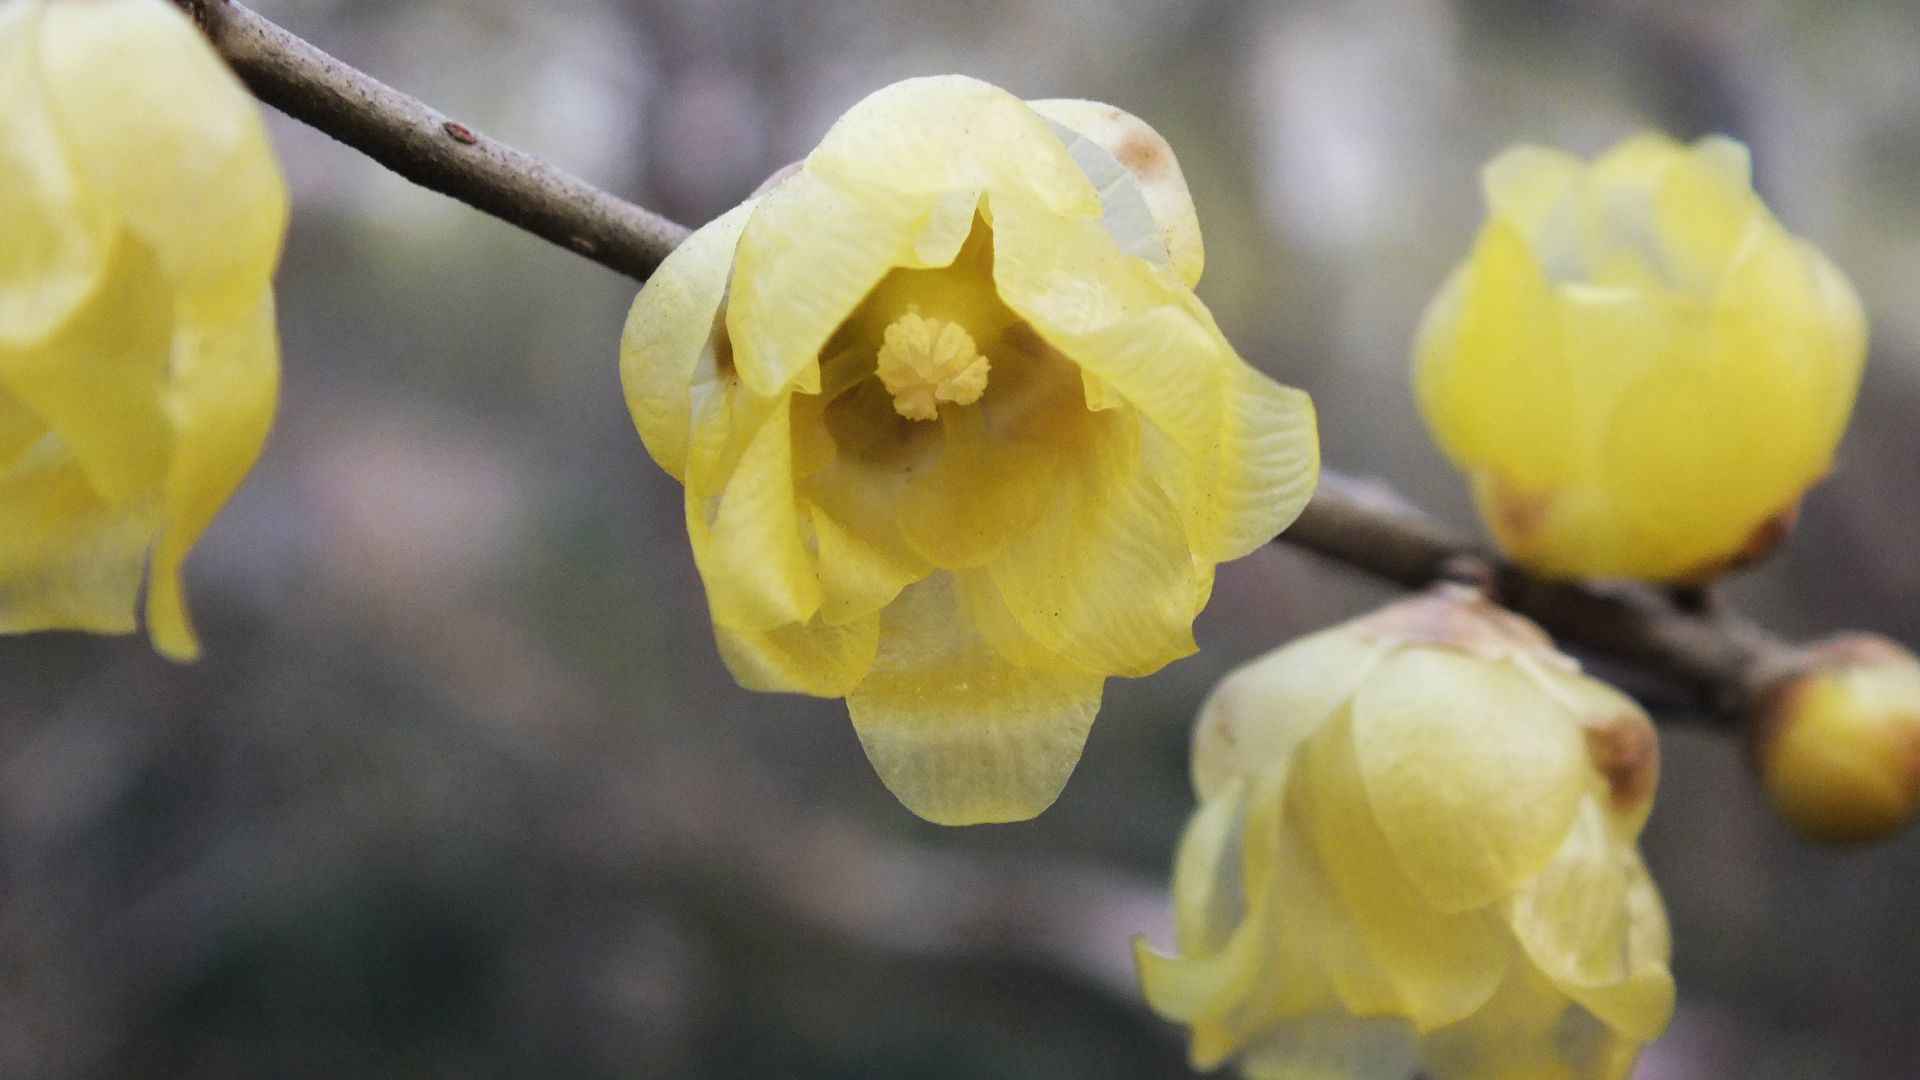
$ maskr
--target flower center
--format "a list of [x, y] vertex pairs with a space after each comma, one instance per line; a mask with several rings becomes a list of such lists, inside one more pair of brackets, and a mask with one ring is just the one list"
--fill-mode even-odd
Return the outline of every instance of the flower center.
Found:
[[979, 400], [987, 385], [990, 366], [988, 359], [980, 353], [972, 336], [958, 323], [909, 311], [886, 325], [877, 359], [877, 375], [893, 400], [894, 411], [911, 420], [937, 419], [939, 401], [967, 406]]

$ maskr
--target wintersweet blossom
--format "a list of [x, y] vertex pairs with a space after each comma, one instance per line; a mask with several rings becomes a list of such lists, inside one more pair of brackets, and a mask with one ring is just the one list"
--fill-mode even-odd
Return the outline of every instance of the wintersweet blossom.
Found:
[[1865, 354], [1866, 328], [1860, 302], [1844, 276], [1814, 247], [1784, 230], [1751, 189], [1749, 153], [1742, 144], [1716, 135], [1686, 147], [1656, 134], [1623, 142], [1590, 164], [1556, 150], [1521, 145], [1494, 158], [1482, 176], [1489, 214], [1468, 259], [1454, 271], [1426, 312], [1415, 351], [1414, 380], [1423, 416], [1447, 456], [1470, 476], [1482, 516], [1505, 553], [1537, 571], [1558, 576], [1617, 576], [1676, 581], [1704, 579], [1764, 554], [1788, 532], [1802, 494], [1828, 471], [1852, 407]]
[[1767, 795], [1781, 815], [1807, 838], [1834, 843], [1856, 843], [1885, 839], [1905, 827], [1920, 810], [1920, 658], [1888, 639], [1870, 635], [1851, 635], [1821, 644], [1796, 657], [1758, 697], [1758, 710], [1750, 725], [1755, 759]]
[[1024, 102], [984, 82], [952, 76], [910, 80], [879, 90], [844, 115], [800, 166], [695, 234], [668, 259], [637, 297], [622, 342], [622, 374], [634, 420], [653, 459], [684, 484], [687, 526], [722, 658], [746, 688], [845, 697], [860, 740], [883, 782], [916, 814], [947, 824], [1028, 819], [1052, 803], [1078, 759], [1108, 675], [1143, 676], [1195, 650], [1190, 625], [1210, 594], [1214, 566], [1270, 541], [1306, 504], [1318, 471], [1312, 404], [1242, 361], [1192, 291], [1203, 263], [1198, 221], [1170, 148], [1149, 126], [1114, 108], [1085, 101]]
[[1458, 587], [1447, 587], [1292, 643], [1228, 675], [1203, 708], [1195, 733], [1193, 777], [1200, 804], [1179, 846], [1173, 881], [1178, 957], [1137, 948], [1144, 991], [1155, 1010], [1190, 1027], [1193, 1065], [1206, 1069], [1233, 1060], [1248, 1077], [1404, 1080], [1418, 1069], [1440, 1080], [1588, 1080], [1628, 1076], [1640, 1046], [1662, 1031], [1674, 1005], [1668, 922], [1634, 843], [1650, 811], [1659, 765], [1651, 723], [1631, 700], [1582, 674], [1535, 626]]
[[199, 649], [182, 597], [181, 562], [256, 459], [271, 422], [279, 377], [271, 279], [285, 229], [287, 195], [255, 103], [186, 18], [162, 0], [93, 0], [83, 3], [0, 0], [0, 633], [62, 628], [107, 632], [131, 631], [143, 568], [148, 568], [147, 617], [154, 645], [174, 659], [191, 659]]

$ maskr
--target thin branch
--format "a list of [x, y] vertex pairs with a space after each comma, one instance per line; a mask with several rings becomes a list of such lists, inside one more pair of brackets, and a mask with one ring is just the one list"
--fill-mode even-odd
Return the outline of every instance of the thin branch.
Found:
[[175, 0], [197, 23], [251, 91], [264, 102], [358, 150], [416, 184], [450, 197], [642, 282], [689, 233], [687, 228], [607, 193], [539, 159], [498, 142], [347, 65], [240, 4], [219, 0]]
[[[260, 99], [347, 144], [422, 186], [441, 192], [642, 282], [690, 230], [617, 198], [528, 155], [487, 138], [338, 60], [237, 3], [226, 0], [173, 0], [197, 20], [215, 46]], [[1726, 610], [1697, 602], [1677, 605], [1673, 596], [1647, 587], [1545, 582], [1489, 555], [1481, 545], [1453, 534], [1384, 487], [1328, 472], [1307, 510], [1279, 540], [1410, 589], [1464, 577], [1491, 590], [1503, 604], [1535, 620], [1565, 643], [1609, 656], [1684, 688], [1707, 717], [1732, 727], [1770, 670], [1795, 652], [1791, 645]]]

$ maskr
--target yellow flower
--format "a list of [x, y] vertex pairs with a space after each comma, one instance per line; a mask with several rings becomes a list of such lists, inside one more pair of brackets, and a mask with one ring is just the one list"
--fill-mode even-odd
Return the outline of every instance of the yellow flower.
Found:
[[1251, 1078], [1403, 1080], [1418, 1066], [1439, 1080], [1581, 1080], [1627, 1076], [1640, 1046], [1663, 1030], [1674, 1004], [1665, 913], [1635, 845], [1657, 785], [1658, 747], [1648, 718], [1630, 699], [1585, 676], [1531, 624], [1458, 587], [1446, 587], [1290, 644], [1230, 674], [1204, 706], [1195, 732], [1193, 775], [1200, 806], [1181, 841], [1173, 878], [1178, 957], [1136, 946], [1144, 992], [1158, 1013], [1190, 1025], [1193, 1065], [1208, 1069], [1234, 1058]]
[[1920, 660], [1893, 642], [1869, 634], [1841, 638], [1810, 650], [1759, 695], [1759, 712], [1750, 728], [1763, 785], [1779, 814], [1808, 838], [1837, 844], [1885, 839], [1909, 823], [1920, 808]]
[[1865, 318], [1851, 285], [1822, 254], [1781, 227], [1751, 189], [1748, 151], [1730, 138], [1707, 137], [1687, 148], [1656, 134], [1625, 140], [1590, 165], [1556, 150], [1521, 145], [1496, 157], [1482, 174], [1489, 215], [1469, 258], [1453, 272], [1425, 314], [1415, 352], [1414, 383], [1427, 426], [1454, 464], [1469, 474], [1482, 516], [1507, 555], [1539, 572], [1560, 576], [1619, 576], [1672, 581], [1701, 580], [1762, 555], [1785, 535], [1803, 492], [1826, 473], [1850, 413], [1865, 353]]
[[1191, 290], [1203, 263], [1197, 220], [1170, 148], [1149, 126], [1113, 108], [1079, 100], [1024, 103], [997, 88], [958, 76], [896, 83], [853, 107], [794, 172], [690, 237], [638, 294], [622, 342], [622, 374], [637, 427], [655, 461], [685, 484], [686, 520], [722, 657], [743, 687], [843, 697], [879, 777], [915, 814], [947, 824], [1027, 819], [1050, 805], [1077, 761], [1108, 675], [1143, 676], [1194, 650], [1190, 624], [1210, 593], [1214, 565], [1267, 543], [1307, 502], [1318, 471], [1313, 409], [1304, 395], [1270, 381], [1238, 357]]
[[0, 633], [62, 628], [107, 632], [131, 631], [142, 571], [152, 548], [146, 614], [155, 646], [175, 659], [191, 659], [199, 650], [182, 598], [181, 566], [187, 552], [252, 465], [271, 423], [278, 364], [270, 280], [286, 224], [286, 193], [254, 102], [183, 15], [161, 0], [95, 0], [85, 3], [0, 0], [0, 440]]

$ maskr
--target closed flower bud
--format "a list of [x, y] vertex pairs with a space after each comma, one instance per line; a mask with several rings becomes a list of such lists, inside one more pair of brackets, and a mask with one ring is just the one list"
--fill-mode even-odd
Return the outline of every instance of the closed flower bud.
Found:
[[1661, 901], [1635, 846], [1657, 785], [1657, 741], [1646, 715], [1627, 697], [1587, 677], [1533, 625], [1451, 585], [1290, 644], [1228, 675], [1203, 708], [1195, 733], [1193, 774], [1200, 805], [1180, 844], [1173, 880], [1178, 956], [1136, 948], [1144, 990], [1155, 1010], [1190, 1027], [1192, 1064], [1207, 1069], [1233, 1060], [1248, 1077], [1405, 1080], [1417, 1070], [1441, 1080], [1624, 1078], [1642, 1045], [1663, 1031], [1673, 1008], [1669, 931]]
[[1717, 135], [1686, 147], [1656, 134], [1624, 141], [1591, 164], [1555, 150], [1523, 145], [1497, 156], [1482, 174], [1489, 214], [1471, 252], [1426, 310], [1415, 350], [1414, 381], [1423, 417], [1446, 455], [1469, 476], [1482, 517], [1507, 556], [1545, 575], [1698, 582], [1762, 556], [1787, 534], [1803, 492], [1828, 471], [1855, 397], [1865, 353], [1866, 327], [1859, 299], [1845, 278], [1817, 249], [1784, 230], [1751, 189], [1746, 147]]
[[1197, 220], [1170, 148], [1149, 126], [1109, 106], [1077, 101], [1024, 102], [979, 81], [953, 76], [899, 82], [855, 105], [802, 163], [693, 236], [666, 261], [637, 297], [622, 342], [622, 376], [636, 425], [653, 459], [684, 484], [687, 526], [722, 658], [746, 688], [845, 697], [860, 740], [883, 782], [916, 814], [946, 824], [1027, 819], [1051, 804], [1078, 759], [1108, 675], [1143, 676], [1194, 650], [1190, 624], [1210, 594], [1214, 565], [1267, 543], [1307, 502], [1318, 474], [1314, 412], [1305, 395], [1274, 383], [1239, 358], [1191, 290], [1203, 264]]
[[0, 0], [0, 633], [60, 628], [108, 632], [131, 631], [144, 567], [148, 578], [147, 617], [154, 644], [173, 659], [191, 659], [199, 650], [182, 597], [181, 570], [185, 555], [252, 466], [270, 427], [277, 391], [278, 357], [270, 279], [286, 227], [286, 191], [254, 101], [186, 18], [163, 0], [92, 0], [84, 3]]
[[1777, 811], [1807, 838], [1825, 842], [1854, 843], [1885, 839], [1910, 822], [1920, 807], [1920, 662], [1909, 652], [1884, 638], [1864, 635], [1840, 639], [1811, 649], [1758, 696], [1758, 711], [1750, 728], [1754, 737], [1754, 757], [1764, 788]]

